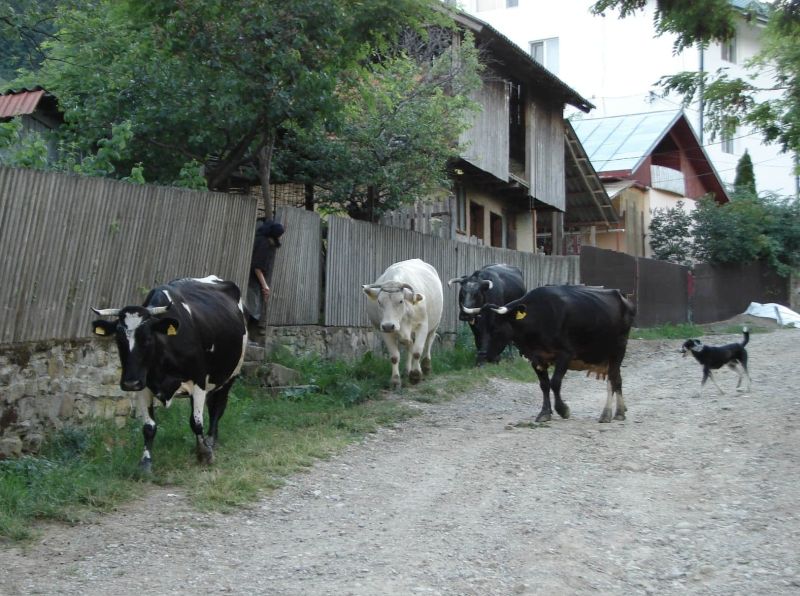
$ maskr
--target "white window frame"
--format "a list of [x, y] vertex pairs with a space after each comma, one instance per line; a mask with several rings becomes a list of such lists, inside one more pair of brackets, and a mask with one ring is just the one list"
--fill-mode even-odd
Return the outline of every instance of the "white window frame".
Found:
[[[530, 41], [528, 46], [529, 54], [533, 60], [540, 64], [556, 75], [559, 73], [559, 47], [560, 43], [558, 37], [554, 37]], [[541, 59], [536, 58], [537, 48], [541, 53]]]
[[735, 133], [733, 132], [728, 133], [723, 131], [720, 136], [721, 140], [720, 147], [722, 152], [728, 154], [734, 154], [735, 152], [734, 139]]
[[456, 230], [466, 234], [468, 225], [467, 218], [468, 203], [466, 190], [462, 183], [456, 183], [454, 187], [454, 192], [456, 200]]
[[737, 55], [736, 57], [737, 51], [736, 38], [735, 36], [730, 39], [726, 41], [721, 42], [721, 59], [724, 61], [735, 64], [736, 63]]

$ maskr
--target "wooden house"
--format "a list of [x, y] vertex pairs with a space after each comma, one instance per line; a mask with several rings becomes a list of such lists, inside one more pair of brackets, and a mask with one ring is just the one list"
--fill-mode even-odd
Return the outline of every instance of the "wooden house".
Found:
[[57, 102], [55, 97], [40, 87], [30, 89], [21, 89], [0, 94], [0, 123], [15, 118], [20, 118], [22, 125], [22, 134], [38, 133], [43, 136], [48, 144], [48, 160], [53, 161], [56, 157], [57, 148], [54, 141], [48, 137], [48, 133], [58, 128], [63, 122], [63, 115], [58, 108]]
[[613, 228], [595, 227], [594, 245], [637, 256], [651, 257], [648, 232], [653, 210], [675, 207], [680, 200], [687, 211], [691, 211], [700, 198], [711, 197], [720, 204], [730, 201], [726, 189], [682, 109], [620, 116], [574, 120], [572, 126], [594, 167], [601, 179], [620, 219], [620, 224]]
[[616, 214], [574, 131], [563, 115], [566, 104], [588, 112], [593, 106], [511, 41], [487, 24], [465, 13], [455, 15], [458, 24], [473, 34], [486, 64], [482, 87], [474, 97], [483, 108], [474, 118], [471, 128], [460, 139], [466, 148], [451, 170], [454, 182], [453, 234], [457, 239], [479, 241], [486, 245], [529, 251], [543, 250], [549, 254], [577, 253], [579, 247], [572, 241], [585, 232], [590, 237], [593, 226], [611, 227], [617, 224]]

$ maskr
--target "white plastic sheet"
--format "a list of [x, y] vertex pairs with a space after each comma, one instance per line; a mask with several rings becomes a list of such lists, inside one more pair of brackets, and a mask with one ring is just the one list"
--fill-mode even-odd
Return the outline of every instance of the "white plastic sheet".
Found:
[[796, 328], [800, 328], [800, 314], [782, 305], [774, 303], [761, 304], [755, 302], [751, 302], [744, 314], [760, 317], [769, 318], [777, 321], [780, 326], [792, 326]]

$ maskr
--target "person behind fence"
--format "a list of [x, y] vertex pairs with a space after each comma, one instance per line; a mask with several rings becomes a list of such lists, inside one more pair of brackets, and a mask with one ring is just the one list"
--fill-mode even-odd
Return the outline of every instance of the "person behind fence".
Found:
[[271, 293], [270, 285], [277, 248], [281, 246], [280, 239], [285, 230], [281, 224], [271, 219], [261, 218], [256, 230], [251, 261], [246, 298], [246, 305], [248, 313], [248, 332], [251, 337], [263, 337], [265, 333], [265, 312], [267, 300]]

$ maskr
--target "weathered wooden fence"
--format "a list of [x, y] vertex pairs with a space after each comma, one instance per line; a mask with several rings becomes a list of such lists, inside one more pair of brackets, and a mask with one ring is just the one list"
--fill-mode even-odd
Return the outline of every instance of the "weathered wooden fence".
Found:
[[443, 283], [445, 305], [441, 331], [453, 331], [457, 330], [457, 285], [451, 288], [446, 285], [447, 280], [470, 273], [488, 264], [504, 262], [521, 268], [527, 287], [531, 288], [551, 283], [579, 283], [579, 257], [555, 257], [495, 248], [476, 246], [380, 225], [332, 217], [329, 221], [326, 272], [325, 324], [329, 326], [369, 326], [364, 305], [365, 298], [361, 286], [373, 282], [391, 263], [412, 258], [419, 258], [435, 266]]
[[49, 339], [73, 339], [90, 335], [91, 307], [109, 307], [141, 302], [147, 289], [176, 277], [216, 275], [235, 281], [244, 289], [253, 240], [256, 200], [251, 197], [133, 184], [104, 179], [0, 167], [0, 326], [0, 344]]
[[789, 305], [789, 282], [761, 263], [730, 266], [714, 266], [699, 263], [691, 270], [687, 267], [658, 260], [636, 257], [613, 251], [583, 246], [580, 263], [582, 283], [620, 289], [624, 293], [633, 296], [637, 306], [636, 327], [650, 327], [667, 323], [676, 324], [691, 322], [700, 324], [725, 320], [745, 311], [750, 302], [773, 302]]
[[744, 312], [751, 302], [790, 304], [788, 280], [779, 276], [764, 263], [757, 262], [745, 265], [727, 266], [714, 266], [707, 264], [700, 264], [694, 267], [693, 275], [694, 287], [692, 295], [692, 320], [696, 323], [708, 323], [727, 319], [737, 314]]
[[[105, 307], [141, 302], [147, 289], [176, 277], [218, 275], [246, 287], [254, 232], [257, 200], [253, 197], [137, 185], [109, 180], [0, 167], [0, 345], [51, 339], [73, 339], [89, 336], [90, 306]], [[276, 259], [272, 282], [273, 294], [268, 307], [268, 324], [276, 326], [325, 324], [334, 327], [369, 327], [361, 284], [371, 283], [393, 262], [418, 257], [435, 266], [444, 285], [445, 305], [442, 331], [457, 330], [457, 287], [447, 288], [446, 280], [470, 273], [492, 262], [520, 266], [528, 289], [547, 284], [578, 283], [618, 288], [637, 299], [637, 326], [686, 322], [693, 310], [695, 323], [719, 320], [741, 313], [750, 301], [788, 303], [788, 284], [759, 265], [740, 268], [696, 267], [693, 303], [689, 303], [688, 268], [584, 246], [581, 256], [555, 257], [473, 245], [399, 228], [332, 217], [327, 221], [327, 241], [323, 236], [324, 225], [317, 214], [290, 207], [280, 207], [276, 217], [287, 227]]]
[[282, 246], [277, 252], [270, 286], [272, 290], [266, 312], [267, 325], [278, 326], [319, 324], [323, 289], [322, 266], [323, 261], [322, 246], [322, 230], [320, 217], [317, 213], [285, 206], [277, 209], [276, 218], [286, 229], [281, 241]]

